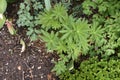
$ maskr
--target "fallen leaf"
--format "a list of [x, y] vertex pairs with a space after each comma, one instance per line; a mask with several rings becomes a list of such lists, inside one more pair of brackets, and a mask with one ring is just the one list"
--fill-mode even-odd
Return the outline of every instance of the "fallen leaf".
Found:
[[25, 50], [25, 43], [22, 38], [20, 41], [21, 46], [22, 44], [21, 52], [24, 52]]

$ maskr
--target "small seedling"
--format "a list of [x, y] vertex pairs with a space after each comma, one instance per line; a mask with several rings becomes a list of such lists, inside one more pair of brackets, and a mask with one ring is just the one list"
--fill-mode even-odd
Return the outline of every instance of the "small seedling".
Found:
[[11, 35], [15, 35], [16, 34], [16, 30], [14, 29], [13, 24], [11, 21], [7, 20], [6, 21], [5, 25], [6, 23], [8, 30], [9, 31]]

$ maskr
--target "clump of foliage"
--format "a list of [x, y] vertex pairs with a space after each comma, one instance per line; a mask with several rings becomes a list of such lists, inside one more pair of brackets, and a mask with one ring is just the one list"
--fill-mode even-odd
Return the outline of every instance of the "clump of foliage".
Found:
[[89, 61], [87, 59], [86, 61], [81, 63], [79, 68], [78, 70], [74, 70], [74, 68], [72, 72], [72, 70], [64, 73], [65, 74], [60, 74], [63, 75], [59, 78], [61, 78], [61, 80], [96, 80], [100, 79], [104, 80], [109, 79], [114, 79], [119, 80], [120, 75], [118, 74], [120, 74], [119, 70], [120, 72], [119, 60], [112, 60], [106, 61], [106, 59], [110, 59], [110, 56], [114, 56], [117, 55], [117, 57], [120, 57], [120, 48], [119, 50], [120, 45], [119, 40], [120, 42], [120, 35], [119, 37], [120, 31], [120, 21], [119, 23], [120, 17], [120, 11], [119, 6], [120, 8], [120, 2], [117, 0], [112, 1], [110, 0], [90, 0], [85, 0], [82, 4], [83, 12], [86, 16], [87, 17], [90, 24], [90, 28], [89, 33], [90, 35], [88, 39], [89, 43], [89, 51], [86, 53], [90, 55], [90, 57], [97, 56], [98, 56], [105, 59], [105, 60], [102, 59], [99, 61], [95, 59], [95, 60], [93, 59]]
[[111, 15], [115, 15], [116, 12], [119, 12], [119, 4], [120, 4], [119, 0], [114, 0], [113, 2], [110, 0], [91, 0], [93, 1], [89, 0], [85, 0], [82, 4], [82, 6], [84, 10], [83, 11], [85, 14], [90, 15], [96, 13], [104, 17], [106, 16], [107, 18], [108, 15], [113, 16]]
[[115, 80], [119, 80], [120, 78], [120, 61], [119, 59], [115, 60], [116, 59], [111, 59], [107, 61], [103, 59], [100, 60], [100, 61], [96, 58], [98, 57], [93, 57], [95, 58], [91, 58], [88, 60], [83, 61], [80, 65], [78, 69], [75, 69], [71, 71], [67, 71], [59, 76], [60, 78], [60, 80], [111, 80], [111, 79]]
[[[57, 76], [58, 75], [63, 73], [67, 70], [71, 70], [74, 69], [74, 63], [78, 58], [81, 55], [90, 55], [90, 57], [96, 56], [100, 56], [102, 58], [109, 58], [111, 55], [116, 53], [119, 57], [119, 50], [120, 52], [119, 46], [120, 48], [119, 40], [120, 42], [120, 35], [119, 37], [120, 31], [120, 24], [119, 19], [120, 21], [120, 15], [119, 6], [120, 2], [118, 0], [114, 0], [113, 3], [111, 0], [105, 1], [107, 0], [85, 0], [82, 4], [83, 12], [86, 16], [87, 17], [86, 19], [82, 18], [75, 18], [71, 15], [68, 15], [66, 7], [65, 7], [61, 4], [57, 4], [52, 8], [50, 10], [46, 10], [42, 13], [39, 15], [39, 19], [40, 19], [38, 23], [41, 25], [41, 33], [42, 33], [41, 37], [44, 42], [46, 42], [46, 46], [49, 52], [50, 51], [57, 51], [58, 54], [60, 58], [58, 62], [54, 63], [56, 64], [53, 70], [51, 71], [56, 71]], [[114, 8], [109, 8], [111, 6]], [[90, 17], [90, 19], [87, 18]]]
[[19, 27], [27, 27], [28, 29], [27, 34], [30, 38], [32, 40], [37, 40], [38, 36], [39, 32], [40, 33], [38, 28], [37, 27], [38, 24], [36, 23], [37, 19], [37, 17], [38, 13], [39, 13], [43, 10], [43, 6], [41, 2], [38, 0], [23, 0], [25, 1], [20, 4], [20, 8], [17, 14], [18, 14], [18, 18], [17, 23]]
[[[91, 16], [89, 20], [93, 26], [90, 27], [96, 31], [94, 31], [92, 30], [91, 34], [94, 34], [90, 37], [92, 38], [92, 43], [93, 41], [94, 45], [91, 45], [92, 50], [90, 50], [90, 54], [95, 55], [97, 52], [97, 54], [101, 54], [101, 56], [105, 58], [105, 57], [109, 57], [111, 55], [116, 53], [116, 49], [118, 49], [117, 53], [120, 53], [118, 52], [119, 50], [119, 45], [120, 47], [119, 41], [120, 35], [119, 37], [120, 31], [120, 21], [119, 23], [120, 17], [120, 8], [119, 10], [120, 5], [120, 1], [118, 0], [110, 1], [112, 0], [85, 0], [82, 4], [83, 9], [83, 13], [87, 15], [85, 16]], [[96, 26], [96, 30], [95, 29]], [[95, 39], [97, 40], [94, 40]]]
[[[46, 42], [46, 46], [49, 52], [50, 51], [57, 51], [58, 55], [60, 56], [60, 60], [58, 62], [57, 61], [55, 66], [53, 70], [54, 71], [56, 71], [57, 75], [61, 74], [63, 72], [67, 69], [69, 69], [73, 68], [74, 59], [75, 60], [77, 59], [79, 55], [83, 54], [87, 54], [86, 53], [88, 49], [88, 39], [89, 35], [88, 33], [90, 29], [87, 20], [83, 19], [78, 19], [74, 18], [70, 15], [67, 14], [67, 10], [62, 4], [58, 4], [54, 6], [55, 7], [49, 10], [45, 10], [45, 12], [41, 13], [39, 16], [40, 21], [38, 22], [42, 25], [41, 27], [41, 31], [42, 35], [41, 37], [44, 42]], [[70, 62], [70, 64], [66, 64], [69, 60]], [[71, 66], [66, 66], [69, 65]]]

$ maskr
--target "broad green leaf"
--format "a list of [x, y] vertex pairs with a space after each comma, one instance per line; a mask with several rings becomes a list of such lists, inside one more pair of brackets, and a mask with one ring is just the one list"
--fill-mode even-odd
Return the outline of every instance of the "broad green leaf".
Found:
[[4, 24], [6, 19], [4, 15], [2, 14], [0, 14], [0, 30], [2, 28]]
[[3, 14], [6, 10], [7, 4], [6, 0], [0, 0], [0, 14]]

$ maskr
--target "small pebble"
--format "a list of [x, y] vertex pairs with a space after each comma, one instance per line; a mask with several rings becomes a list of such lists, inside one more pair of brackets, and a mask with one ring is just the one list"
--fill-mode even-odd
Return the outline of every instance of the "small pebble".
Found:
[[9, 63], [4, 64], [7, 66], [8, 64]]
[[41, 69], [41, 66], [39, 66], [38, 69]]
[[17, 69], [20, 70], [21, 70], [21, 66], [18, 66]]
[[34, 64], [31, 68], [33, 69], [34, 68]]
[[6, 80], [6, 79], [7, 78], [3, 79]]
[[44, 76], [41, 76], [41, 80], [43, 77]]

